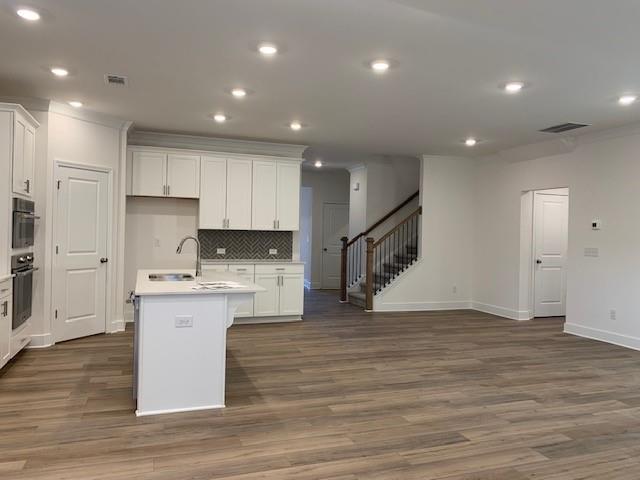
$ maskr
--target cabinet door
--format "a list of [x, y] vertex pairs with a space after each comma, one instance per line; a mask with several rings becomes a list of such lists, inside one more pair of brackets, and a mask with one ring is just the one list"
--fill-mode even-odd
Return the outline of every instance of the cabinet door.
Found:
[[167, 195], [171, 197], [180, 198], [199, 198], [199, 193], [200, 181], [199, 177], [200, 173], [200, 157], [194, 155], [168, 154], [167, 161]]
[[35, 151], [35, 131], [31, 126], [27, 126], [24, 133], [24, 142], [23, 165], [23, 172], [24, 184], [26, 188], [26, 194], [30, 196], [33, 195], [34, 187], [34, 173]]
[[226, 190], [227, 194], [227, 228], [237, 230], [247, 230], [251, 229], [252, 204], [252, 161], [244, 159], [227, 159], [227, 186]]
[[304, 297], [304, 280], [302, 274], [283, 274], [281, 277], [281, 282], [279, 298], [279, 311], [280, 315], [302, 315], [303, 311]]
[[[235, 313], [235, 317], [239, 318], [254, 317], [254, 301], [253, 299], [248, 302], [239, 306]], [[248, 275], [238, 274], [241, 279], [250, 283], [254, 283], [254, 279], [253, 275]]]
[[256, 317], [265, 316], [277, 316], [279, 311], [279, 275], [275, 274], [260, 274], [256, 273], [255, 278], [255, 283], [265, 288], [267, 290], [263, 292], [256, 292], [254, 300], [254, 314]]
[[14, 125], [13, 150], [13, 169], [12, 176], [13, 192], [20, 194], [27, 194], [24, 166], [24, 158], [25, 154], [24, 150], [25, 144], [25, 135], [27, 127], [25, 122], [20, 116], [16, 115]]
[[132, 155], [132, 195], [137, 196], [153, 196], [160, 197], [165, 196], [167, 182], [166, 181], [166, 154], [157, 152], [134, 151]]
[[276, 218], [276, 185], [277, 171], [275, 162], [261, 161], [253, 161], [252, 204], [252, 230], [274, 230]]
[[225, 228], [227, 189], [226, 191], [227, 162], [225, 158], [213, 157], [202, 157], [201, 162], [201, 176], [200, 189], [199, 212], [199, 229], [220, 229]]
[[283, 162], [277, 162], [277, 210], [278, 230], [295, 231], [299, 230], [299, 213], [300, 191], [300, 164]]
[[0, 299], [0, 368], [10, 359], [10, 346], [12, 327], [12, 301], [10, 296]]

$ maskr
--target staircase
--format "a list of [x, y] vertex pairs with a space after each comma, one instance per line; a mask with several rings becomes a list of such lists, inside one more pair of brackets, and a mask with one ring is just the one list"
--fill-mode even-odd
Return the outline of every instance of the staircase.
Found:
[[351, 239], [343, 237], [341, 280], [341, 301], [351, 303], [370, 311], [373, 307], [373, 298], [391, 283], [397, 277], [414, 263], [418, 258], [418, 246], [420, 226], [419, 218], [423, 209], [419, 207], [384, 234], [377, 241], [368, 235], [417, 197], [420, 192], [416, 192], [373, 225], [368, 229]]

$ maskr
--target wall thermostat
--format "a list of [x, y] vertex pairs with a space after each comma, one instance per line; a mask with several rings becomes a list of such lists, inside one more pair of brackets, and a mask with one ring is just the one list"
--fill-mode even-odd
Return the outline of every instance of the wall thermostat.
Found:
[[600, 230], [602, 225], [601, 224], [601, 220], [597, 219], [593, 219], [595, 220], [592, 220], [591, 225], [592, 230]]

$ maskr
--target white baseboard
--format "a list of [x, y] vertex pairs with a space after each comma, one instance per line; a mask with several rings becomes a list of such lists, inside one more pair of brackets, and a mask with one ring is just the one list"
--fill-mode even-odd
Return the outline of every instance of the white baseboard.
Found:
[[570, 323], [565, 323], [564, 328], [564, 332], [570, 334], [604, 342], [636, 350], [640, 350], [640, 338], [594, 328]]
[[471, 302], [471, 308], [478, 311], [502, 317], [520, 321], [529, 320], [532, 318], [529, 311], [520, 311], [503, 307], [477, 302]]
[[279, 323], [295, 322], [302, 321], [302, 317], [299, 315], [294, 315], [292, 316], [283, 316], [261, 317], [250, 317], [234, 318], [233, 324], [237, 325], [262, 324]]
[[207, 410], [224, 408], [226, 406], [223, 404], [221, 405], [212, 405], [195, 407], [185, 408], [166, 409], [162, 410], [157, 410], [141, 412], [138, 410], [134, 411], [136, 416], [144, 416], [166, 414], [177, 413], [195, 411]]
[[427, 302], [413, 302], [391, 303], [377, 303], [374, 298], [374, 312], [392, 312], [415, 311], [427, 311], [450, 310], [460, 310], [469, 309], [471, 302], [465, 301], [449, 301]]
[[108, 333], [114, 333], [123, 332], [125, 329], [125, 323], [124, 319], [118, 319], [120, 320], [115, 320], [111, 322], [111, 327]]
[[54, 344], [53, 335], [52, 333], [47, 333], [43, 334], [31, 335], [31, 341], [26, 348], [30, 349], [45, 348], [52, 346]]

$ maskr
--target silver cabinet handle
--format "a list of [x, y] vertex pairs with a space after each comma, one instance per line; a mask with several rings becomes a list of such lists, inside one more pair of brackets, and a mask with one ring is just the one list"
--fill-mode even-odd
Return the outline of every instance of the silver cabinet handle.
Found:
[[25, 189], [28, 194], [30, 191], [30, 180], [28, 179], [24, 181], [24, 183], [26, 187], [26, 189]]
[[277, 220], [277, 229], [280, 229], [280, 222], [281, 221]]
[[277, 271], [282, 271], [287, 270], [283, 267], [281, 268], [276, 268]]
[[167, 195], [170, 195], [170, 185], [167, 185]]
[[277, 222], [274, 218], [273, 225], [274, 230], [277, 229]]
[[2, 311], [2, 316], [5, 317], [8, 315], [8, 301], [4, 301], [2, 305], [3, 310]]

